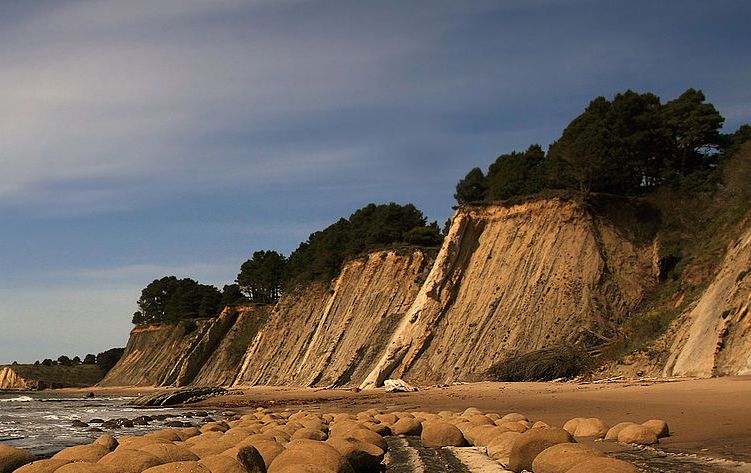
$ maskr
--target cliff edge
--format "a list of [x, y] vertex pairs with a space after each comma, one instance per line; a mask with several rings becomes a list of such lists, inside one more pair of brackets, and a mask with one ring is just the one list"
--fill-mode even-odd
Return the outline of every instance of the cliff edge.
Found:
[[377, 365], [362, 384], [363, 388], [378, 386], [388, 377], [400, 377], [419, 384], [474, 380], [492, 365], [510, 355], [564, 342], [595, 344], [608, 337], [641, 300], [645, 291], [655, 280], [653, 240], [614, 225], [584, 202], [556, 198], [510, 206], [496, 205], [460, 208], [454, 217], [451, 227], [429, 276], [393, 336]]

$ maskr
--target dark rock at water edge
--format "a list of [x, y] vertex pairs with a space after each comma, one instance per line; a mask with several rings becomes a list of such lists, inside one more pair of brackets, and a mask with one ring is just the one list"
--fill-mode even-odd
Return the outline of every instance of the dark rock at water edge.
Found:
[[129, 404], [140, 406], [165, 406], [192, 403], [212, 397], [225, 395], [229, 393], [225, 388], [219, 387], [189, 387], [167, 392], [161, 392], [142, 396], [134, 400]]

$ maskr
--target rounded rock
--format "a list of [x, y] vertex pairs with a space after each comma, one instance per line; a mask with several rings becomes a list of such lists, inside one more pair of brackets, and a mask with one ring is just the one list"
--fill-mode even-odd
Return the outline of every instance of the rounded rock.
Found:
[[419, 421], [414, 418], [405, 417], [400, 419], [392, 425], [390, 429], [394, 435], [420, 435], [422, 429], [422, 425]]
[[138, 450], [149, 453], [161, 459], [164, 463], [168, 463], [184, 461], [198, 461], [199, 457], [185, 446], [173, 444], [152, 444], [141, 447]]
[[184, 461], [182, 462], [174, 462], [149, 468], [143, 471], [143, 473], [211, 473], [208, 467], [200, 464], [196, 461]]
[[576, 465], [569, 469], [566, 473], [590, 473], [594, 472], [601, 473], [638, 473], [638, 469], [629, 463], [616, 459], [605, 457], [597, 457], [585, 461]]
[[639, 425], [633, 422], [622, 422], [615, 425], [609, 429], [605, 437], [605, 440], [610, 440], [617, 441], [619, 432], [628, 426]]
[[516, 439], [522, 434], [518, 432], [504, 432], [499, 435], [486, 447], [488, 455], [503, 465], [508, 465], [511, 450]]
[[52, 473], [61, 467], [72, 462], [71, 460], [61, 459], [46, 459], [33, 462], [25, 465], [18, 469], [14, 470], [14, 473]]
[[664, 420], [657, 419], [653, 419], [640, 424], [652, 430], [656, 435], [658, 439], [660, 438], [669, 437], [670, 433], [668, 425]]
[[645, 426], [636, 424], [636, 425], [627, 426], [618, 433], [618, 442], [625, 443], [630, 443], [640, 445], [651, 445], [658, 442], [657, 436], [653, 430]]
[[601, 457], [605, 455], [598, 450], [590, 446], [577, 443], [564, 443], [552, 446], [539, 453], [532, 463], [532, 470], [536, 473], [565, 473], [574, 466], [595, 457]]
[[5, 445], [0, 444], [0, 473], [9, 473], [22, 466], [35, 460], [34, 455], [24, 450]]
[[273, 460], [268, 470], [269, 473], [277, 473], [292, 466], [309, 464], [316, 465], [326, 468], [336, 473], [355, 473], [351, 466], [343, 456], [333, 447], [323, 442], [312, 440], [300, 439], [292, 441], [288, 444], [286, 449]]
[[[583, 418], [579, 420], [573, 433], [569, 431], [574, 437], [583, 437], [602, 438], [608, 433], [609, 428], [600, 418]], [[564, 430], [568, 430], [564, 428]]]
[[127, 449], [119, 449], [106, 455], [99, 460], [97, 464], [113, 467], [120, 470], [127, 471], [137, 471], [139, 472], [151, 467], [163, 464], [164, 462], [156, 456], [144, 451]]
[[102, 445], [106, 448], [111, 451], [115, 450], [119, 444], [118, 440], [112, 436], [108, 434], [103, 434], [97, 438], [94, 442], [94, 444]]
[[516, 438], [512, 447], [509, 457], [509, 468], [516, 472], [532, 469], [532, 464], [536, 456], [544, 450], [554, 445], [562, 443], [573, 443], [573, 439], [569, 432], [562, 429], [553, 428], [549, 429], [534, 429], [526, 431]]
[[333, 438], [326, 442], [326, 443], [332, 446], [342, 455], [343, 455], [356, 472], [376, 472], [380, 471], [385, 452], [375, 445], [353, 438]]
[[427, 421], [422, 424], [421, 441], [424, 447], [440, 448], [448, 446], [459, 447], [466, 445], [466, 441], [463, 433], [459, 428], [449, 423], [441, 421]]
[[74, 446], [66, 448], [53, 455], [52, 459], [59, 459], [83, 462], [96, 463], [104, 456], [111, 453], [110, 449], [102, 445], [94, 443], [94, 444]]

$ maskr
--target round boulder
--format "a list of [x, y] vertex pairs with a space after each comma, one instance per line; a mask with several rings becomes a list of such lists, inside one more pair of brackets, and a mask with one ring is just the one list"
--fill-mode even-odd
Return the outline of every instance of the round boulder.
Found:
[[569, 469], [566, 473], [591, 473], [595, 472], [600, 473], [638, 473], [638, 469], [629, 463], [619, 460], [606, 457], [595, 457], [578, 464]]
[[601, 457], [605, 455], [593, 447], [577, 443], [562, 443], [547, 448], [537, 455], [532, 464], [532, 470], [536, 473], [565, 473], [572, 467], [594, 457]]
[[645, 426], [636, 424], [626, 427], [620, 431], [617, 438], [620, 443], [630, 443], [640, 445], [651, 445], [657, 443], [657, 436], [653, 430]]
[[607, 433], [609, 428], [600, 418], [581, 418], [577, 424], [574, 432], [569, 432], [575, 437], [582, 437], [603, 438]]
[[343, 455], [356, 472], [376, 472], [380, 471], [385, 452], [375, 445], [353, 438], [347, 438], [335, 437], [326, 442], [337, 450], [342, 455]]
[[20, 468], [14, 471], [14, 473], [52, 473], [64, 465], [71, 463], [71, 460], [59, 459], [46, 459], [37, 461], [27, 464]]
[[125, 470], [108, 465], [102, 465], [97, 463], [75, 462], [64, 465], [55, 471], [55, 473], [123, 473], [123, 471], [131, 471], [129, 470]]
[[209, 469], [213, 473], [248, 473], [244, 465], [236, 459], [223, 455], [215, 455], [204, 458], [199, 461], [199, 464]]
[[569, 432], [562, 429], [553, 428], [549, 429], [532, 429], [525, 432], [516, 438], [512, 447], [509, 457], [509, 469], [515, 472], [519, 472], [525, 469], [532, 470], [532, 463], [537, 455], [546, 449], [554, 445], [562, 443], [572, 443], [573, 439]]
[[171, 444], [152, 444], [141, 447], [138, 450], [149, 453], [159, 458], [165, 463], [184, 461], [198, 461], [199, 457], [186, 447], [181, 445]]
[[622, 422], [615, 425], [609, 429], [605, 437], [605, 440], [610, 440], [617, 441], [619, 432], [628, 426], [639, 425], [633, 422]]
[[294, 433], [291, 437], [292, 440], [299, 439], [308, 439], [321, 441], [325, 441], [329, 436], [319, 429], [301, 428]]
[[108, 434], [103, 434], [96, 439], [93, 443], [96, 444], [101, 445], [105, 447], [111, 451], [115, 450], [119, 444], [118, 440], [112, 436]]
[[516, 439], [522, 434], [518, 432], [505, 432], [500, 434], [487, 445], [487, 454], [495, 460], [504, 465], [508, 465], [511, 450]]
[[[291, 467], [309, 464], [316, 465], [329, 469], [332, 473], [355, 473], [351, 466], [343, 456], [333, 447], [323, 442], [313, 440], [299, 439], [289, 443], [284, 451], [279, 454], [272, 462], [268, 470], [269, 473], [275, 473]], [[294, 468], [288, 471], [295, 471]]]
[[137, 450], [119, 449], [106, 455], [99, 460], [97, 464], [115, 467], [113, 468], [127, 472], [140, 472], [148, 468], [165, 463], [160, 458], [147, 452]]
[[421, 441], [425, 447], [439, 448], [449, 446], [460, 447], [466, 444], [464, 436], [460, 430], [455, 426], [449, 423], [441, 421], [427, 421], [422, 424]]
[[186, 461], [182, 462], [175, 462], [157, 466], [149, 468], [143, 471], [143, 473], [211, 473], [208, 467], [202, 465], [195, 461]]
[[642, 423], [642, 425], [652, 430], [656, 435], [658, 439], [660, 438], [669, 437], [670, 433], [668, 425], [664, 420], [654, 419]]
[[102, 445], [94, 443], [94, 444], [74, 446], [66, 448], [55, 454], [52, 458], [55, 459], [60, 459], [73, 461], [94, 463], [98, 462], [101, 458], [110, 453], [110, 450], [106, 447]]
[[391, 426], [390, 431], [395, 435], [420, 435], [422, 428], [422, 424], [417, 420], [415, 418], [403, 417]]
[[9, 473], [26, 464], [35, 460], [34, 455], [24, 450], [0, 444], [0, 473]]

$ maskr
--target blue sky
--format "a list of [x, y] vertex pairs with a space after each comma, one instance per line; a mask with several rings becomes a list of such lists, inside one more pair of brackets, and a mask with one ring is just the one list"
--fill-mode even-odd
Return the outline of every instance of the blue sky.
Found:
[[537, 143], [548, 146], [593, 97], [630, 89], [653, 92], [668, 100], [689, 87], [701, 88], [725, 117], [728, 131], [751, 119], [751, 38], [747, 26], [751, 3], [739, 1], [423, 1], [188, 0], [70, 1], [0, 2], [0, 217], [2, 224], [0, 255], [0, 363], [90, 353], [125, 344], [140, 289], [153, 279], [170, 273], [219, 285], [232, 282], [241, 264], [253, 250], [271, 248], [288, 253], [311, 233], [371, 202], [412, 202], [441, 225], [450, 214], [454, 184], [473, 166], [485, 167], [499, 154]]

